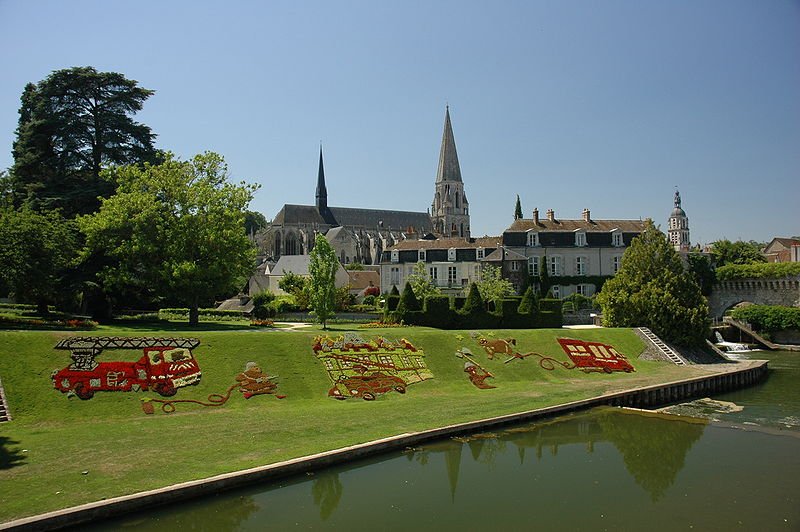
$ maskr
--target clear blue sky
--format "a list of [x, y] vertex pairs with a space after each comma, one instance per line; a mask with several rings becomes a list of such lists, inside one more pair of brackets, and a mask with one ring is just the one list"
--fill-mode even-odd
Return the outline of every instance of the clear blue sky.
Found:
[[555, 210], [558, 218], [579, 218], [584, 207], [596, 218], [652, 218], [665, 229], [675, 185], [680, 188], [694, 244], [725, 238], [761, 240], [800, 233], [800, 3], [786, 0], [620, 0], [485, 2], [453, 1], [355, 2], [62, 1], [0, 0], [0, 169], [12, 166], [11, 151], [21, 92], [26, 82], [43, 80], [52, 70], [82, 65], [122, 73], [156, 92], [136, 118], [157, 132], [157, 145], [186, 157], [208, 149], [224, 154], [234, 177], [261, 184], [252, 207], [271, 219], [284, 203], [313, 204], [319, 142], [323, 142], [330, 205], [425, 211], [431, 204], [446, 102], [450, 109], [475, 234], [500, 234], [512, 221], [515, 196], [520, 194], [526, 218], [534, 207]]

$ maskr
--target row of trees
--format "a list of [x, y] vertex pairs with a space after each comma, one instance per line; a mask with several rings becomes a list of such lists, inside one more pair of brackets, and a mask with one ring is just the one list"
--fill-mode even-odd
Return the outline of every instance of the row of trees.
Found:
[[0, 181], [0, 290], [21, 301], [36, 303], [41, 313], [47, 313], [48, 304], [101, 318], [109, 318], [112, 305], [131, 306], [178, 303], [190, 307], [190, 322], [197, 323], [198, 307], [238, 289], [253, 269], [255, 250], [246, 234], [264, 226], [263, 216], [247, 211], [256, 186], [232, 182], [222, 156], [208, 152], [184, 161], [154, 147], [155, 133], [132, 118], [154, 92], [117, 73], [99, 72], [89, 66], [56, 71], [38, 84], [28, 84], [22, 93], [19, 122], [13, 147], [14, 165]]

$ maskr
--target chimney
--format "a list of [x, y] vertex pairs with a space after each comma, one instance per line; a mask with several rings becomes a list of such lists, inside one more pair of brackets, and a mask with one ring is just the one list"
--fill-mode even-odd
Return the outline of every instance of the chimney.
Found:
[[533, 211], [533, 220], [534, 224], [538, 225], [539, 221], [539, 213], [538, 208], [534, 208]]
[[553, 209], [549, 209], [546, 211], [547, 219], [552, 222], [555, 221], [555, 215]]
[[592, 221], [591, 220], [590, 215], [590, 210], [585, 208], [582, 213], [583, 219], [583, 221], [588, 222]]

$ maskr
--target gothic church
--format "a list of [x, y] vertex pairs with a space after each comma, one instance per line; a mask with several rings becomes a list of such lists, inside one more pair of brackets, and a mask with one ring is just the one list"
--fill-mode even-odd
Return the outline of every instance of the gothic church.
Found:
[[334, 207], [328, 205], [322, 150], [320, 152], [315, 205], [297, 205], [285, 204], [270, 223], [256, 237], [261, 256], [267, 261], [277, 261], [282, 255], [304, 255], [312, 249], [316, 232], [325, 234], [343, 264], [358, 262], [365, 264], [379, 264], [382, 251], [405, 239], [433, 239], [437, 237], [470, 237], [469, 206], [464, 189], [448, 107], [446, 111], [444, 128], [431, 212], [422, 212]]

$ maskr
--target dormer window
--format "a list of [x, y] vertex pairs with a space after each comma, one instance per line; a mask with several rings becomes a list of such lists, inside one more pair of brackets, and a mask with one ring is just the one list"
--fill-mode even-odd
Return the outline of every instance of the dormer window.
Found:
[[527, 246], [530, 247], [537, 247], [541, 244], [539, 244], [539, 239], [538, 232], [532, 231], [528, 231], [527, 234]]
[[399, 261], [399, 250], [398, 250], [394, 249], [396, 250], [391, 250], [391, 262], [394, 263], [398, 263]]
[[618, 229], [616, 229], [612, 231], [612, 246], [616, 247], [620, 247], [623, 246], [623, 237], [622, 232]]
[[448, 261], [452, 261], [451, 262], [456, 260], [456, 248], [449, 248], [448, 251]]
[[480, 247], [476, 249], [476, 260], [480, 260], [484, 259], [485, 255], [485, 249], [481, 247]]
[[425, 262], [426, 260], [426, 251], [425, 249], [422, 249], [418, 250], [418, 261], [421, 262]]
[[575, 246], [579, 247], [583, 247], [587, 246], [586, 232], [584, 231], [579, 231], [575, 232]]

